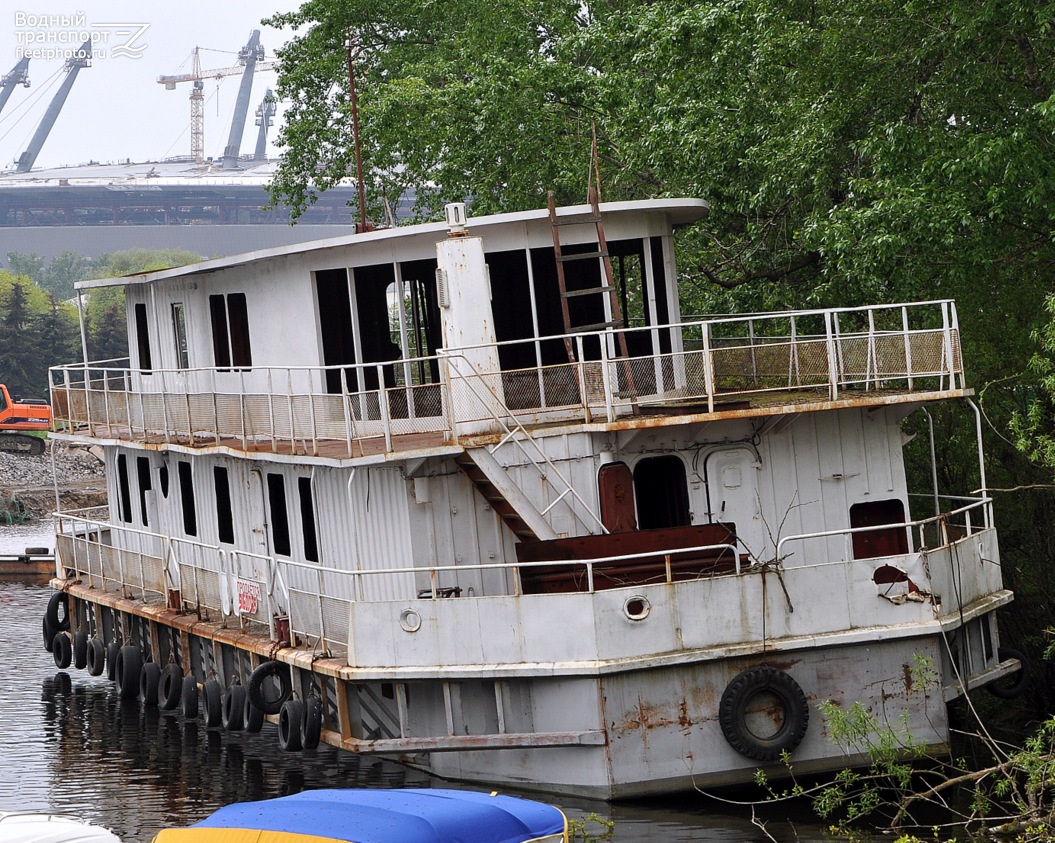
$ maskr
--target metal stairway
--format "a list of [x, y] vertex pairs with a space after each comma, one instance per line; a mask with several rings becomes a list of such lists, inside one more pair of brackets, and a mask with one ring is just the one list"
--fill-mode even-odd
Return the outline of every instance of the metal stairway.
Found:
[[521, 490], [512, 483], [509, 476], [486, 447], [469, 448], [456, 457], [455, 461], [491, 507], [516, 536], [522, 541], [534, 541], [556, 538], [557, 535]]

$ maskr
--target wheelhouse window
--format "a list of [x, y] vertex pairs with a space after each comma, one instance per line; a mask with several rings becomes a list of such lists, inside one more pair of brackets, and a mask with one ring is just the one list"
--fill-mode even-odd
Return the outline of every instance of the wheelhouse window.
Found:
[[234, 293], [225, 295], [219, 294], [210, 295], [209, 300], [213, 340], [214, 362], [217, 369], [247, 368], [252, 366], [252, 360], [246, 296], [242, 293]]

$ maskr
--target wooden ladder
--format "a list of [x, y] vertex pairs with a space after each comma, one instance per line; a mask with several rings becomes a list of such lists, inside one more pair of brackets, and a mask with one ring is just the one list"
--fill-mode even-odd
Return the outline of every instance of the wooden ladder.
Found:
[[[555, 195], [551, 190], [547, 194], [548, 206], [561, 302], [564, 331], [564, 340], [569, 362], [576, 363], [575, 345], [570, 334], [574, 332], [588, 332], [611, 328], [615, 330], [617, 349], [616, 359], [624, 360], [624, 386], [631, 399], [636, 395], [631, 364], [625, 336], [625, 324], [599, 206], [599, 190], [591, 183], [588, 193], [588, 199], [591, 209], [591, 214], [557, 217]], [[607, 295], [612, 320], [593, 324], [571, 325], [569, 300], [576, 297]], [[601, 286], [568, 291], [564, 266], [568, 261], [600, 259], [602, 270], [602, 282]], [[598, 250], [571, 254], [564, 254], [560, 237], [560, 228], [564, 226], [593, 224], [596, 231]]]

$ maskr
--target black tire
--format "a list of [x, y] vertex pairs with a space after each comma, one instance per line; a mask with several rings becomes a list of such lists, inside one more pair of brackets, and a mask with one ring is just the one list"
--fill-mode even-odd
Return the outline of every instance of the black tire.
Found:
[[204, 683], [203, 696], [205, 724], [206, 728], [214, 728], [221, 725], [223, 712], [223, 689], [219, 682], [215, 679], [210, 678]]
[[65, 631], [70, 629], [68, 594], [65, 592], [56, 592], [50, 596], [45, 615], [48, 622], [55, 631]]
[[302, 749], [302, 732], [305, 713], [305, 705], [301, 700], [290, 699], [283, 704], [279, 713], [278, 731], [279, 735], [279, 745], [282, 750], [289, 752], [296, 752]]
[[189, 720], [197, 719], [199, 707], [199, 696], [196, 678], [192, 673], [184, 676], [182, 681], [181, 704], [181, 710], [183, 717]]
[[255, 706], [250, 699], [247, 692], [244, 699], [243, 719], [244, 723], [243, 725], [244, 731], [251, 733], [257, 733], [261, 730], [265, 717], [265, 713]]
[[73, 634], [72, 646], [73, 648], [73, 664], [75, 668], [82, 670], [86, 667], [88, 654], [88, 638], [85, 632], [79, 630]]
[[230, 731], [242, 731], [244, 723], [245, 690], [240, 684], [235, 684], [227, 688], [223, 696], [222, 715], [222, 723], [225, 730]]
[[115, 680], [120, 698], [126, 700], [135, 699], [140, 691], [140, 678], [143, 668], [143, 654], [135, 645], [125, 645], [119, 649], [116, 659], [115, 672]]
[[1011, 659], [1018, 659], [1021, 665], [1021, 669], [1008, 677], [1006, 683], [1003, 678], [990, 683], [986, 687], [991, 694], [1001, 699], [1012, 699], [1021, 695], [1029, 686], [1031, 679], [1031, 670], [1024, 654], [1016, 649], [1000, 647], [998, 651], [998, 658], [1001, 662]]
[[[280, 713], [282, 706], [291, 696], [292, 690], [289, 666], [273, 660], [262, 663], [251, 674], [247, 684], [247, 695], [253, 705], [267, 715], [275, 715]], [[274, 690], [277, 683], [277, 695], [269, 692]]]
[[319, 697], [311, 696], [305, 702], [305, 709], [301, 732], [301, 744], [303, 750], [313, 750], [317, 748], [320, 741], [322, 722], [322, 704]]
[[58, 669], [65, 670], [71, 665], [73, 653], [71, 637], [65, 632], [59, 632], [54, 635], [52, 646], [52, 652], [55, 665]]
[[53, 651], [52, 647], [57, 630], [51, 624], [46, 613], [42, 619], [43, 621], [42, 628], [44, 648], [49, 653]]
[[100, 676], [103, 672], [105, 668], [105, 663], [106, 647], [103, 641], [98, 638], [92, 638], [87, 643], [87, 651], [86, 656], [88, 673], [93, 676]]
[[140, 687], [139, 694], [144, 706], [153, 708], [158, 706], [158, 697], [161, 668], [154, 662], [147, 662], [143, 667], [140, 674]]
[[158, 703], [161, 710], [172, 711], [180, 705], [183, 687], [183, 674], [181, 668], [176, 663], [171, 663], [162, 668], [158, 686]]
[[116, 641], [109, 643], [106, 647], [106, 674], [108, 679], [112, 681], [116, 681], [116, 666], [118, 657], [121, 647]]
[[[809, 719], [809, 708], [803, 691], [790, 675], [770, 667], [758, 666], [744, 671], [732, 680], [723, 694], [719, 708], [719, 722], [724, 736], [733, 749], [746, 757], [763, 762], [777, 762], [785, 752], [790, 753], [800, 744], [807, 731]], [[779, 722], [773, 732], [766, 728], [752, 728], [757, 720], [765, 720], [765, 726], [772, 725], [769, 717], [754, 717], [750, 706], [763, 701], [767, 695], [780, 707]]]

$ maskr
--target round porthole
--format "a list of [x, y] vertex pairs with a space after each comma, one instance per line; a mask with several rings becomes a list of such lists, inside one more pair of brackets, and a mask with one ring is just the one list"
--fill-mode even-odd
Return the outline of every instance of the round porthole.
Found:
[[400, 616], [400, 624], [403, 630], [409, 633], [417, 632], [421, 625], [421, 618], [417, 611], [413, 609], [404, 609]]
[[640, 621], [645, 619], [649, 614], [651, 610], [651, 605], [647, 598], [642, 595], [632, 595], [625, 600], [623, 610], [627, 618], [633, 621]]

